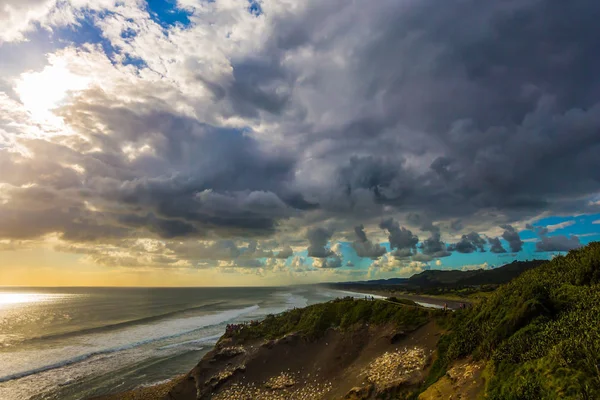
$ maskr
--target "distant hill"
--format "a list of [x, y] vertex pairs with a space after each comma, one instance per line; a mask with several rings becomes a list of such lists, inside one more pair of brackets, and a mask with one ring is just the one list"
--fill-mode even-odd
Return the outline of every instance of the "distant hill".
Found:
[[535, 260], [531, 261], [516, 261], [497, 268], [485, 270], [483, 269], [466, 271], [454, 270], [429, 270], [413, 276], [406, 281], [408, 285], [428, 287], [438, 285], [460, 285], [469, 286], [506, 283], [528, 270], [540, 266], [548, 261], [543, 260]]
[[327, 284], [327, 286], [340, 289], [362, 288], [360, 289], [371, 288], [384, 289], [389, 288], [413, 290], [420, 289], [443, 288], [452, 288], [470, 286], [493, 285], [497, 285], [506, 283], [528, 270], [539, 266], [547, 262], [546, 260], [534, 260], [530, 261], [516, 261], [497, 268], [486, 270], [482, 269], [478, 270], [463, 271], [459, 270], [428, 270], [412, 276], [409, 278], [397, 278], [349, 282], [342, 282]]
[[408, 282], [409, 278], [390, 278], [388, 279], [382, 279], [363, 281], [344, 282], [332, 283], [335, 285], [340, 284], [342, 285], [347, 284], [351, 284], [362, 285], [360, 284], [369, 285], [399, 285], [404, 284]]

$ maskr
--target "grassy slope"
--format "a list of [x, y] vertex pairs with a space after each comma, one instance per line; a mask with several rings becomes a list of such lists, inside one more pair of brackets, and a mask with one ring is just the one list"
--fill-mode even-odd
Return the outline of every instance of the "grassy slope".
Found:
[[440, 355], [433, 368], [429, 383], [441, 376], [452, 361], [468, 355], [489, 361], [489, 379], [486, 392], [489, 399], [600, 399], [600, 243], [593, 243], [562, 257], [558, 257], [538, 268], [528, 271], [497, 290], [486, 300], [472, 309], [454, 313], [449, 322], [452, 332], [441, 339], [439, 347]]
[[345, 298], [324, 303], [316, 304], [305, 308], [290, 310], [278, 316], [269, 316], [259, 324], [246, 326], [238, 333], [234, 334], [235, 338], [250, 339], [257, 338], [272, 339], [281, 337], [289, 333], [297, 333], [309, 339], [315, 339], [323, 335], [328, 328], [348, 328], [356, 324], [386, 324], [395, 323], [400, 330], [411, 331], [426, 323], [432, 315], [440, 312], [418, 307], [414, 307], [382, 301], [355, 300], [351, 298]]

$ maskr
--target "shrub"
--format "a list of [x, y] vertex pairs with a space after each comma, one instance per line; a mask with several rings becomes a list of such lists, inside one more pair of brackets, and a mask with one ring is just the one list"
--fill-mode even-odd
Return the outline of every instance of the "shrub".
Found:
[[492, 399], [544, 399], [548, 398], [581, 399], [595, 399], [600, 397], [600, 243], [592, 243], [584, 248], [572, 251], [568, 255], [558, 257], [540, 267], [527, 271], [509, 283], [500, 287], [486, 300], [472, 309], [463, 311], [451, 317], [451, 332], [440, 341], [439, 357], [434, 366], [435, 371], [448, 366], [453, 360], [468, 355], [489, 360], [493, 373], [487, 387], [487, 396]]

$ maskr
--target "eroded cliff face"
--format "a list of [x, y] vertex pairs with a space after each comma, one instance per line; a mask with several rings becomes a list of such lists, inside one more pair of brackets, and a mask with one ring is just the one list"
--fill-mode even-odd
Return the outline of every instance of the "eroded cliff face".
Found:
[[403, 396], [419, 386], [426, 376], [440, 333], [433, 321], [412, 332], [401, 332], [391, 326], [372, 326], [365, 325], [346, 330], [331, 329], [321, 338], [309, 341], [294, 333], [276, 340], [266, 340], [238, 341], [234, 338], [223, 338], [212, 351], [206, 355], [196, 367], [173, 388], [165, 398], [172, 400], [210, 399], [219, 400], [277, 400], [368, 399]]
[[465, 359], [456, 362], [448, 370], [445, 375], [419, 395], [418, 400], [447, 400], [451, 399], [458, 400], [477, 399], [483, 392], [485, 383], [482, 375], [485, 368], [485, 362], [480, 361], [476, 362], [470, 359]]

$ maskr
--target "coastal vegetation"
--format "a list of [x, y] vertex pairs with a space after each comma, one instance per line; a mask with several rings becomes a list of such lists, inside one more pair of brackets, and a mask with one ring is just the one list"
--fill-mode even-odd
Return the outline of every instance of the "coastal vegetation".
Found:
[[467, 357], [487, 362], [485, 395], [490, 399], [600, 399], [600, 243], [592, 243], [586, 247], [572, 251], [565, 256], [559, 256], [539, 267], [527, 271], [509, 283], [500, 287], [484, 301], [470, 309], [457, 311], [448, 316], [445, 322], [450, 329], [450, 333], [442, 337], [438, 345], [438, 357], [434, 364], [426, 385], [433, 383], [443, 375], [452, 362]]
[[[426, 323], [432, 315], [440, 312], [416, 306], [416, 303], [409, 301], [401, 301], [397, 303], [388, 301], [355, 299], [351, 297], [309, 306], [305, 308], [289, 310], [277, 316], [269, 315], [260, 323], [246, 325], [231, 334], [242, 339], [260, 338], [265, 339], [276, 339], [290, 333], [296, 333], [308, 339], [316, 339], [322, 336], [327, 329], [334, 328], [346, 329], [356, 325], [373, 324], [393, 324], [400, 330], [411, 331]], [[406, 307], [407, 303], [414, 307]]]

